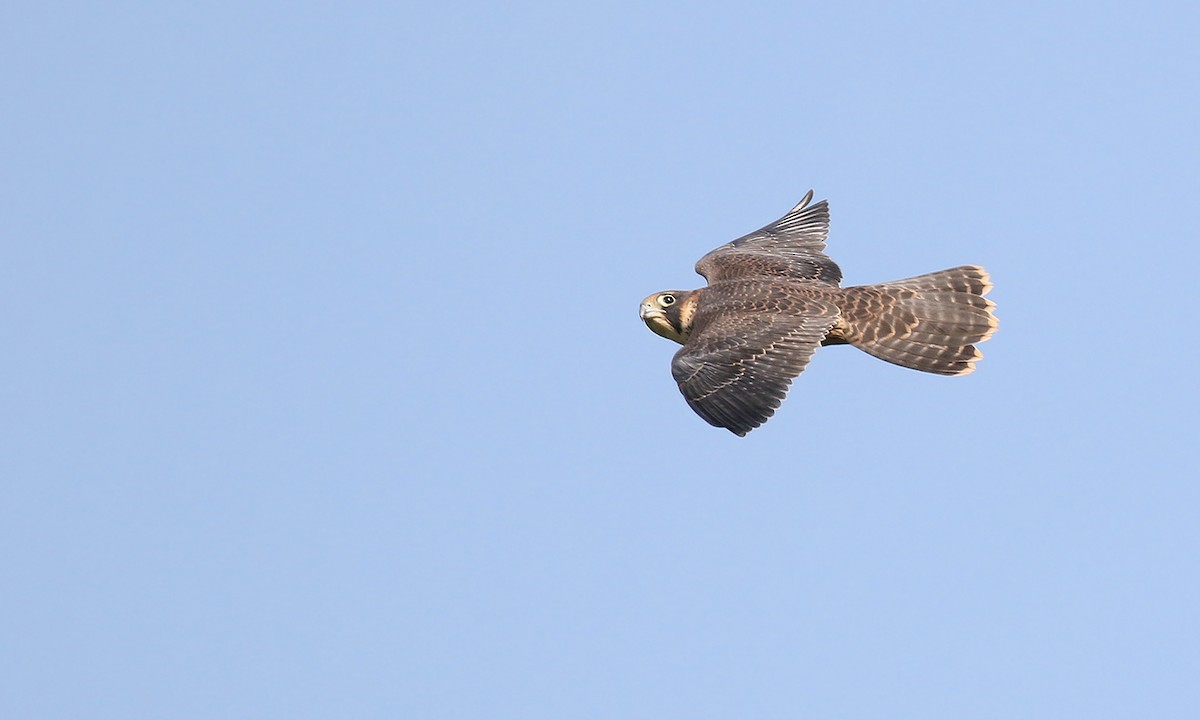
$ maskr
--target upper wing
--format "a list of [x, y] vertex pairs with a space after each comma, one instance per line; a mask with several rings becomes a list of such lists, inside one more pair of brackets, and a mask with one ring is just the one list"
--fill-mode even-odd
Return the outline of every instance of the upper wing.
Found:
[[802, 372], [814, 352], [839, 317], [838, 309], [832, 302], [816, 297], [797, 295], [795, 288], [784, 284], [752, 282], [726, 283], [706, 289], [697, 309], [696, 324], [688, 341], [675, 355], [672, 364], [672, 373], [690, 407], [710, 424], [728, 429], [741, 437], [765, 422], [780, 405], [793, 378]]
[[711, 251], [699, 260], [695, 270], [711, 283], [721, 280], [743, 277], [784, 277], [816, 280], [836, 285], [842, 278], [841, 270], [823, 251], [828, 233], [829, 221], [828, 205], [826, 199], [809, 206], [814, 193], [811, 189], [801, 202], [780, 219], [758, 230]]

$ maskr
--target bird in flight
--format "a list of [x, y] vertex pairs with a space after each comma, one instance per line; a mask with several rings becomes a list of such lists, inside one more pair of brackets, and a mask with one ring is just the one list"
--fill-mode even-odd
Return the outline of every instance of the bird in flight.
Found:
[[705, 421], [743, 436], [769, 419], [780, 405], [793, 379], [804, 370], [818, 346], [850, 344], [882, 360], [920, 371], [944, 375], [970, 374], [982, 355], [974, 346], [988, 339], [998, 327], [994, 303], [984, 297], [993, 285], [982, 266], [962, 266], [897, 281], [841, 288], [841, 268], [823, 253], [829, 225], [828, 203], [824, 199], [812, 205], [812, 191], [781, 219], [707, 253], [694, 269], [707, 280], [707, 286], [696, 290], [657, 292], [641, 301], [640, 317], [654, 333], [681, 344], [672, 361], [672, 374], [689, 406]]

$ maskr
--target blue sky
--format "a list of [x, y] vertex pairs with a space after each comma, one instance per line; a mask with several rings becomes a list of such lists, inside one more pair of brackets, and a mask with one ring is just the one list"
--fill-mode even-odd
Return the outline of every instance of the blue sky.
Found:
[[[327, 3], [62, 4], [6, 9], [0, 33], [3, 356], [0, 533], [0, 714], [7, 718], [1042, 718], [1193, 717], [1200, 713], [1200, 551], [1194, 299], [1200, 154], [1200, 15], [1193, 4], [764, 3], [749, 6]], [[691, 268], [704, 252], [781, 215], [811, 187], [832, 203], [830, 253], [855, 285], [977, 262], [992, 271], [1001, 325], [975, 375], [945, 379], [902, 370], [845, 347], [820, 350], [772, 422], [741, 440], [690, 413], [669, 376], [673, 345], [649, 333], [635, 313], [647, 293], [702, 284]]]

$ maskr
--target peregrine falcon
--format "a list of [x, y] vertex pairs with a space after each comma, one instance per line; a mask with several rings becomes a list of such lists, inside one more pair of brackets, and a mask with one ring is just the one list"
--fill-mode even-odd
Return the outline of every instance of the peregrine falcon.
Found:
[[743, 436], [769, 419], [780, 405], [792, 381], [803, 371], [818, 346], [850, 344], [882, 360], [921, 371], [944, 375], [970, 374], [982, 354], [973, 346], [988, 339], [998, 327], [994, 303], [984, 297], [993, 285], [982, 266], [962, 266], [897, 281], [841, 288], [842, 270], [823, 252], [830, 222], [827, 200], [810, 205], [812, 190], [781, 219], [705, 254], [694, 267], [709, 283], [698, 290], [656, 292], [642, 301], [639, 315], [653, 332], [681, 344], [672, 361], [672, 374], [689, 406], [708, 423]]

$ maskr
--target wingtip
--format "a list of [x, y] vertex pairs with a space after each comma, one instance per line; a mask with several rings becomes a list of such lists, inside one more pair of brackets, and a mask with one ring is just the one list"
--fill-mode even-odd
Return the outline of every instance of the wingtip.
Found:
[[790, 212], [794, 212], [808, 206], [814, 196], [814, 189], [809, 189], [801, 201], [794, 206]]

